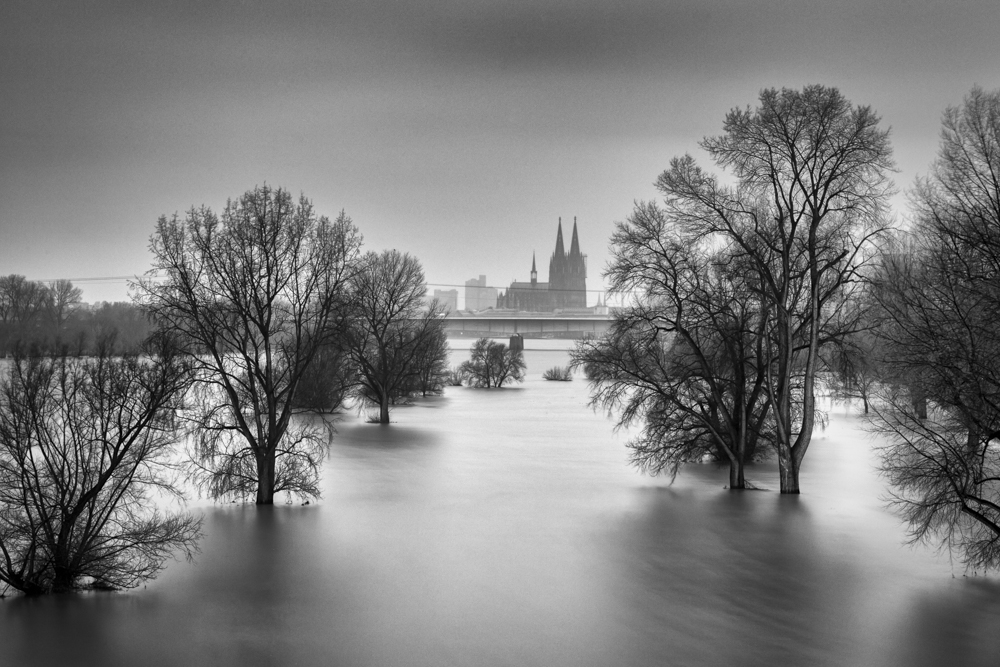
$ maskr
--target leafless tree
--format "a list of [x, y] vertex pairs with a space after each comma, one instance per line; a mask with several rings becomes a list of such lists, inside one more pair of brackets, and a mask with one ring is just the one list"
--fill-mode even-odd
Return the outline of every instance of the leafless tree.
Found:
[[889, 442], [882, 449], [882, 470], [894, 487], [894, 504], [909, 525], [913, 540], [938, 540], [972, 567], [1000, 567], [1000, 340], [996, 333], [1000, 315], [1000, 91], [989, 93], [975, 87], [960, 106], [947, 109], [944, 115], [939, 154], [926, 178], [918, 180], [912, 195], [914, 210], [912, 233], [884, 256], [875, 291], [883, 321], [877, 330], [891, 374], [882, 400], [874, 403], [873, 429], [886, 435]]
[[0, 278], [0, 320], [18, 324], [25, 324], [31, 322], [43, 312], [46, 300], [46, 287], [40, 283], [28, 280], [22, 275], [12, 274]]
[[15, 358], [0, 388], [0, 583], [30, 595], [71, 590], [82, 587], [130, 588], [156, 575], [171, 552], [179, 550], [191, 558], [199, 534], [200, 520], [184, 514], [165, 514], [153, 508], [156, 495], [179, 495], [173, 484], [173, 449], [177, 434], [175, 413], [190, 379], [190, 366], [166, 339], [147, 346], [142, 357], [132, 354], [115, 355], [108, 341], [98, 347], [97, 356], [84, 361], [61, 358]]
[[48, 283], [45, 301], [45, 307], [49, 318], [58, 331], [66, 322], [73, 309], [77, 307], [82, 301], [82, 291], [76, 287], [69, 280], [61, 279]]
[[471, 349], [469, 360], [460, 365], [459, 372], [464, 380], [472, 387], [498, 388], [510, 382], [519, 382], [523, 380], [526, 367], [523, 356], [523, 352], [510, 349], [507, 345], [487, 338], [481, 338], [476, 340]]
[[425, 315], [427, 330], [415, 355], [414, 359], [415, 375], [409, 389], [409, 393], [418, 393], [422, 396], [441, 393], [447, 381], [449, 374], [448, 360], [449, 356], [449, 349], [445, 327], [445, 317], [436, 315], [443, 312], [437, 306], [432, 306]]
[[411, 255], [394, 250], [386, 250], [381, 253], [369, 252], [362, 258], [360, 270], [353, 277], [351, 293], [354, 304], [354, 317], [347, 339], [358, 374], [358, 396], [379, 408], [379, 423], [388, 425], [390, 404], [413, 388], [419, 376], [419, 362], [430, 346], [446, 344], [440, 335], [444, 310], [438, 302], [432, 302], [427, 310], [421, 310], [426, 290], [423, 271], [418, 260]]
[[737, 265], [726, 254], [712, 249], [685, 234], [663, 209], [652, 203], [639, 203], [626, 223], [618, 223], [611, 240], [612, 260], [606, 273], [612, 293], [631, 300], [631, 306], [617, 310], [609, 333], [601, 338], [580, 341], [573, 353], [573, 363], [584, 368], [592, 387], [592, 405], [617, 413], [619, 428], [641, 423], [643, 433], [629, 443], [635, 465], [654, 474], [665, 471], [674, 476], [683, 464], [713, 457], [730, 464], [730, 489], [746, 488], [744, 465], [773, 444], [774, 428], [770, 418], [770, 399], [765, 387], [767, 368], [764, 330], [767, 320], [766, 303], [744, 285]]
[[835, 400], [861, 400], [864, 415], [869, 415], [871, 402], [885, 376], [885, 371], [880, 362], [880, 351], [878, 347], [878, 340], [867, 325], [859, 325], [858, 329], [834, 340], [822, 354], [826, 374], [827, 388]]
[[799, 468], [809, 446], [816, 421], [815, 386], [821, 347], [839, 334], [829, 326], [841, 320], [835, 309], [851, 300], [845, 293], [859, 288], [862, 269], [873, 255], [874, 245], [885, 229], [886, 199], [892, 188], [887, 174], [893, 167], [887, 130], [879, 129], [880, 118], [868, 107], [851, 105], [836, 89], [811, 85], [802, 90], [764, 90], [757, 109], [733, 109], [726, 117], [723, 135], [705, 139], [701, 144], [720, 168], [729, 169], [737, 184], [729, 186], [697, 166], [690, 156], [675, 158], [657, 182], [669, 213], [690, 235], [724, 248], [745, 268], [744, 279], [767, 305], [769, 350], [767, 386], [775, 422], [782, 493], [799, 493]]
[[330, 342], [319, 349], [303, 375], [295, 396], [295, 407], [301, 409], [319, 413], [332, 413], [339, 410], [357, 383], [357, 372], [344, 336]]
[[39, 317], [45, 309], [47, 289], [40, 283], [28, 280], [22, 275], [12, 274], [7, 276], [0, 277], [0, 354], [7, 354], [18, 348], [40, 343], [37, 328]]
[[286, 190], [262, 186], [228, 202], [220, 217], [206, 207], [190, 210], [186, 217], [160, 217], [150, 245], [155, 260], [151, 274], [137, 286], [138, 300], [161, 328], [180, 337], [196, 365], [201, 412], [197, 416], [196, 477], [213, 497], [254, 495], [257, 504], [272, 504], [277, 491], [317, 496], [316, 477], [327, 443], [324, 433], [291, 422], [298, 384], [319, 350], [340, 333], [349, 313], [346, 288], [355, 269], [362, 237], [343, 211], [334, 221], [318, 216], [304, 195], [296, 203]]

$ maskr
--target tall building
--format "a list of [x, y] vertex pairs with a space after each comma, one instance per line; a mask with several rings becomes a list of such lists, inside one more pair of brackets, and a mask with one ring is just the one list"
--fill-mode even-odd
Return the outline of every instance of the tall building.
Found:
[[498, 308], [540, 312], [551, 312], [558, 309], [582, 309], [587, 307], [586, 298], [586, 257], [580, 250], [576, 218], [574, 217], [571, 245], [569, 254], [565, 250], [560, 217], [558, 225], [555, 251], [549, 260], [549, 282], [538, 282], [537, 277], [536, 259], [533, 253], [530, 282], [512, 282], [505, 293], [499, 295], [497, 303]]
[[437, 300], [447, 308], [448, 312], [453, 313], [458, 311], [458, 289], [445, 290], [435, 289], [432, 298]]
[[477, 280], [476, 278], [465, 281], [465, 310], [476, 312], [496, 307], [497, 302], [498, 290], [494, 287], [487, 287], [486, 279], [486, 275], [480, 275]]

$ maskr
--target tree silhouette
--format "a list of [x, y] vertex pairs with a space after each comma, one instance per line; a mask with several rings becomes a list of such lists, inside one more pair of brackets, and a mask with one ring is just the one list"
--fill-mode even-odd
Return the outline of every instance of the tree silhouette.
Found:
[[81, 587], [130, 588], [154, 576], [171, 553], [178, 550], [191, 557], [200, 531], [200, 520], [183, 514], [164, 514], [150, 507], [153, 494], [179, 495], [173, 484], [173, 449], [177, 434], [176, 411], [190, 380], [191, 366], [169, 341], [161, 339], [146, 346], [142, 354], [115, 355], [109, 341], [102, 342], [95, 357], [84, 360], [64, 358], [15, 358], [0, 389], [0, 582], [27, 594], [69, 591]]
[[185, 218], [161, 216], [150, 244], [155, 261], [149, 277], [138, 284], [139, 301], [161, 328], [181, 339], [196, 367], [200, 414], [192, 415], [199, 427], [195, 451], [196, 477], [212, 497], [254, 495], [257, 504], [272, 504], [275, 492], [284, 491], [310, 496], [318, 495], [316, 480], [328, 439], [325, 431], [291, 423], [299, 383], [319, 350], [340, 333], [350, 311], [346, 287], [355, 269], [361, 240], [358, 230], [343, 212], [333, 221], [315, 214], [311, 202], [303, 196], [295, 203], [288, 192], [263, 185], [228, 203], [220, 217], [206, 207], [190, 210]]

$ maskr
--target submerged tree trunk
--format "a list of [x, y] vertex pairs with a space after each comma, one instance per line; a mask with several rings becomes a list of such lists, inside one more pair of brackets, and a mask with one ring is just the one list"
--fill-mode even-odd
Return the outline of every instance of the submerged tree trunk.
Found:
[[76, 569], [71, 566], [71, 549], [70, 545], [73, 540], [72, 528], [79, 513], [72, 511], [61, 516], [62, 525], [58, 531], [55, 547], [52, 554], [52, 578], [49, 590], [54, 593], [63, 593], [73, 591], [76, 580]]
[[744, 472], [744, 462], [739, 460], [732, 461], [731, 459], [729, 472], [730, 474], [730, 481], [729, 486], [730, 490], [741, 490], [746, 488]]
[[75, 577], [72, 569], [57, 564], [54, 568], [54, 576], [51, 590], [54, 593], [61, 593], [70, 592], [74, 590]]
[[789, 454], [789, 456], [779, 455], [779, 468], [780, 490], [780, 494], [792, 494], [796, 495], [800, 493], [799, 478], [799, 472], [800, 464], [796, 460], [794, 455]]
[[389, 424], [389, 397], [387, 391], [383, 391], [380, 401], [380, 411], [379, 424]]
[[269, 452], [257, 458], [257, 465], [258, 479], [256, 499], [255, 504], [260, 505], [273, 505], [274, 501], [275, 469], [275, 449], [272, 447]]

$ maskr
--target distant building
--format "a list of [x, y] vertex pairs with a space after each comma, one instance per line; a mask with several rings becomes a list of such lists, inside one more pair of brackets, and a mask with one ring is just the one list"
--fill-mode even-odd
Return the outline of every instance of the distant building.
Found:
[[458, 310], [458, 289], [444, 290], [435, 289], [432, 298], [438, 300], [449, 312], [453, 313]]
[[600, 295], [598, 296], [596, 305], [593, 309], [594, 315], [609, 315], [609, 308], [606, 302], [602, 304]]
[[487, 287], [485, 275], [481, 275], [476, 279], [470, 279], [465, 282], [465, 310], [476, 312], [496, 307], [498, 294], [498, 290], [494, 287]]
[[581, 253], [579, 244], [576, 217], [574, 220], [570, 252], [565, 251], [560, 217], [557, 230], [556, 248], [550, 259], [548, 282], [538, 282], [535, 258], [533, 253], [530, 282], [512, 282], [505, 293], [498, 296], [497, 308], [534, 312], [551, 312], [557, 310], [586, 308], [586, 255]]

